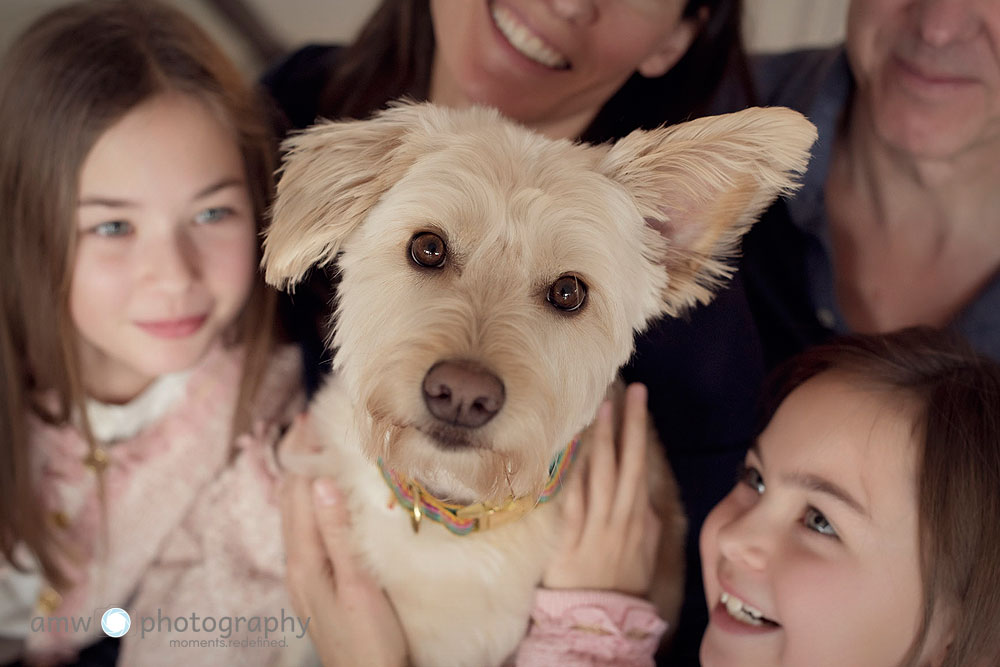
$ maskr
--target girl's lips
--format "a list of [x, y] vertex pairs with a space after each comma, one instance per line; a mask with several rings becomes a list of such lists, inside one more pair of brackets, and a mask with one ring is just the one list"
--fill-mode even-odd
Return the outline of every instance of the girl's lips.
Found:
[[762, 635], [772, 633], [781, 629], [781, 626], [769, 624], [765, 624], [757, 626], [742, 622], [732, 617], [726, 609], [724, 605], [720, 602], [711, 610], [710, 619], [710, 624], [727, 633], [742, 635]]
[[184, 338], [197, 332], [207, 320], [207, 314], [193, 316], [170, 320], [146, 321], [135, 322], [137, 326], [154, 337], [168, 339]]

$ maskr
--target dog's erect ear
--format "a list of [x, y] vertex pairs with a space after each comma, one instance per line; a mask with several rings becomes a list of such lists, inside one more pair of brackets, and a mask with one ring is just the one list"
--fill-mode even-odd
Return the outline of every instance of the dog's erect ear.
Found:
[[752, 108], [732, 114], [704, 118], [659, 130], [633, 132], [610, 148], [599, 170], [623, 186], [633, 198], [648, 225], [659, 232], [665, 244], [654, 238], [653, 257], [665, 266], [669, 279], [663, 299], [663, 312], [674, 316], [699, 303], [707, 303], [733, 270], [727, 262], [737, 251], [740, 239], [757, 217], [778, 195], [790, 193], [797, 188], [795, 177], [806, 169], [810, 148], [817, 137], [815, 127], [802, 115], [788, 108]]
[[266, 233], [262, 263], [265, 268], [265, 279], [269, 284], [281, 288], [292, 286], [314, 265], [324, 266], [334, 260], [342, 242], [363, 220], [384, 192], [400, 179], [412, 162], [401, 149], [407, 134], [419, 117], [421, 106], [404, 104], [392, 108], [371, 120], [319, 123], [289, 138], [283, 145], [285, 155], [270, 224]]

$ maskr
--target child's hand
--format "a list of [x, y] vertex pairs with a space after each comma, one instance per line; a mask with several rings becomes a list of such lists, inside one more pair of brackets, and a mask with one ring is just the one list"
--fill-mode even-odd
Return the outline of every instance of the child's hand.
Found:
[[589, 458], [581, 462], [585, 464], [565, 490], [563, 539], [559, 552], [544, 574], [542, 585], [547, 588], [607, 589], [642, 596], [648, 592], [653, 572], [661, 525], [649, 502], [646, 463], [647, 434], [646, 388], [639, 383], [627, 388], [617, 458], [612, 404], [606, 401], [601, 407], [596, 421], [582, 436], [590, 441]]
[[[287, 473], [283, 482], [281, 502], [287, 568], [286, 581], [297, 615], [311, 618], [308, 631], [324, 667], [343, 665], [398, 666], [406, 663], [406, 645], [402, 630], [391, 603], [378, 585], [352, 553], [349, 538], [349, 518], [344, 497], [330, 478], [314, 479]], [[299, 431], [309, 427], [300, 421], [294, 426]]]

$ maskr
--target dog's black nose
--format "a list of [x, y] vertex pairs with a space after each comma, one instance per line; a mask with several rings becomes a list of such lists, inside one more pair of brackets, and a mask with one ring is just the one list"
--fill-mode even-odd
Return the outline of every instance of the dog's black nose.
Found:
[[438, 419], [452, 425], [470, 428], [477, 428], [489, 422], [502, 408], [505, 398], [505, 389], [503, 383], [496, 375], [474, 362], [463, 360], [450, 360], [436, 363], [426, 374], [423, 383], [424, 400], [431, 414]]

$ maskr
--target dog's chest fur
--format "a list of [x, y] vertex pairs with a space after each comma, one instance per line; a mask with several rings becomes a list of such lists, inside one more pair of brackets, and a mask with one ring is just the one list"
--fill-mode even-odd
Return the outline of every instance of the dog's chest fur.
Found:
[[408, 513], [396, 503], [390, 508], [391, 492], [373, 463], [365, 458], [356, 443], [361, 436], [354, 424], [357, 415], [341, 382], [334, 376], [313, 400], [311, 413], [325, 446], [322, 467], [337, 480], [349, 498], [354, 548], [390, 597], [404, 629], [414, 664], [444, 667], [498, 665], [511, 654], [526, 631], [535, 591], [545, 566], [553, 554], [559, 530], [557, 501], [542, 505], [515, 522], [480, 533], [458, 537], [426, 517], [415, 534]]

